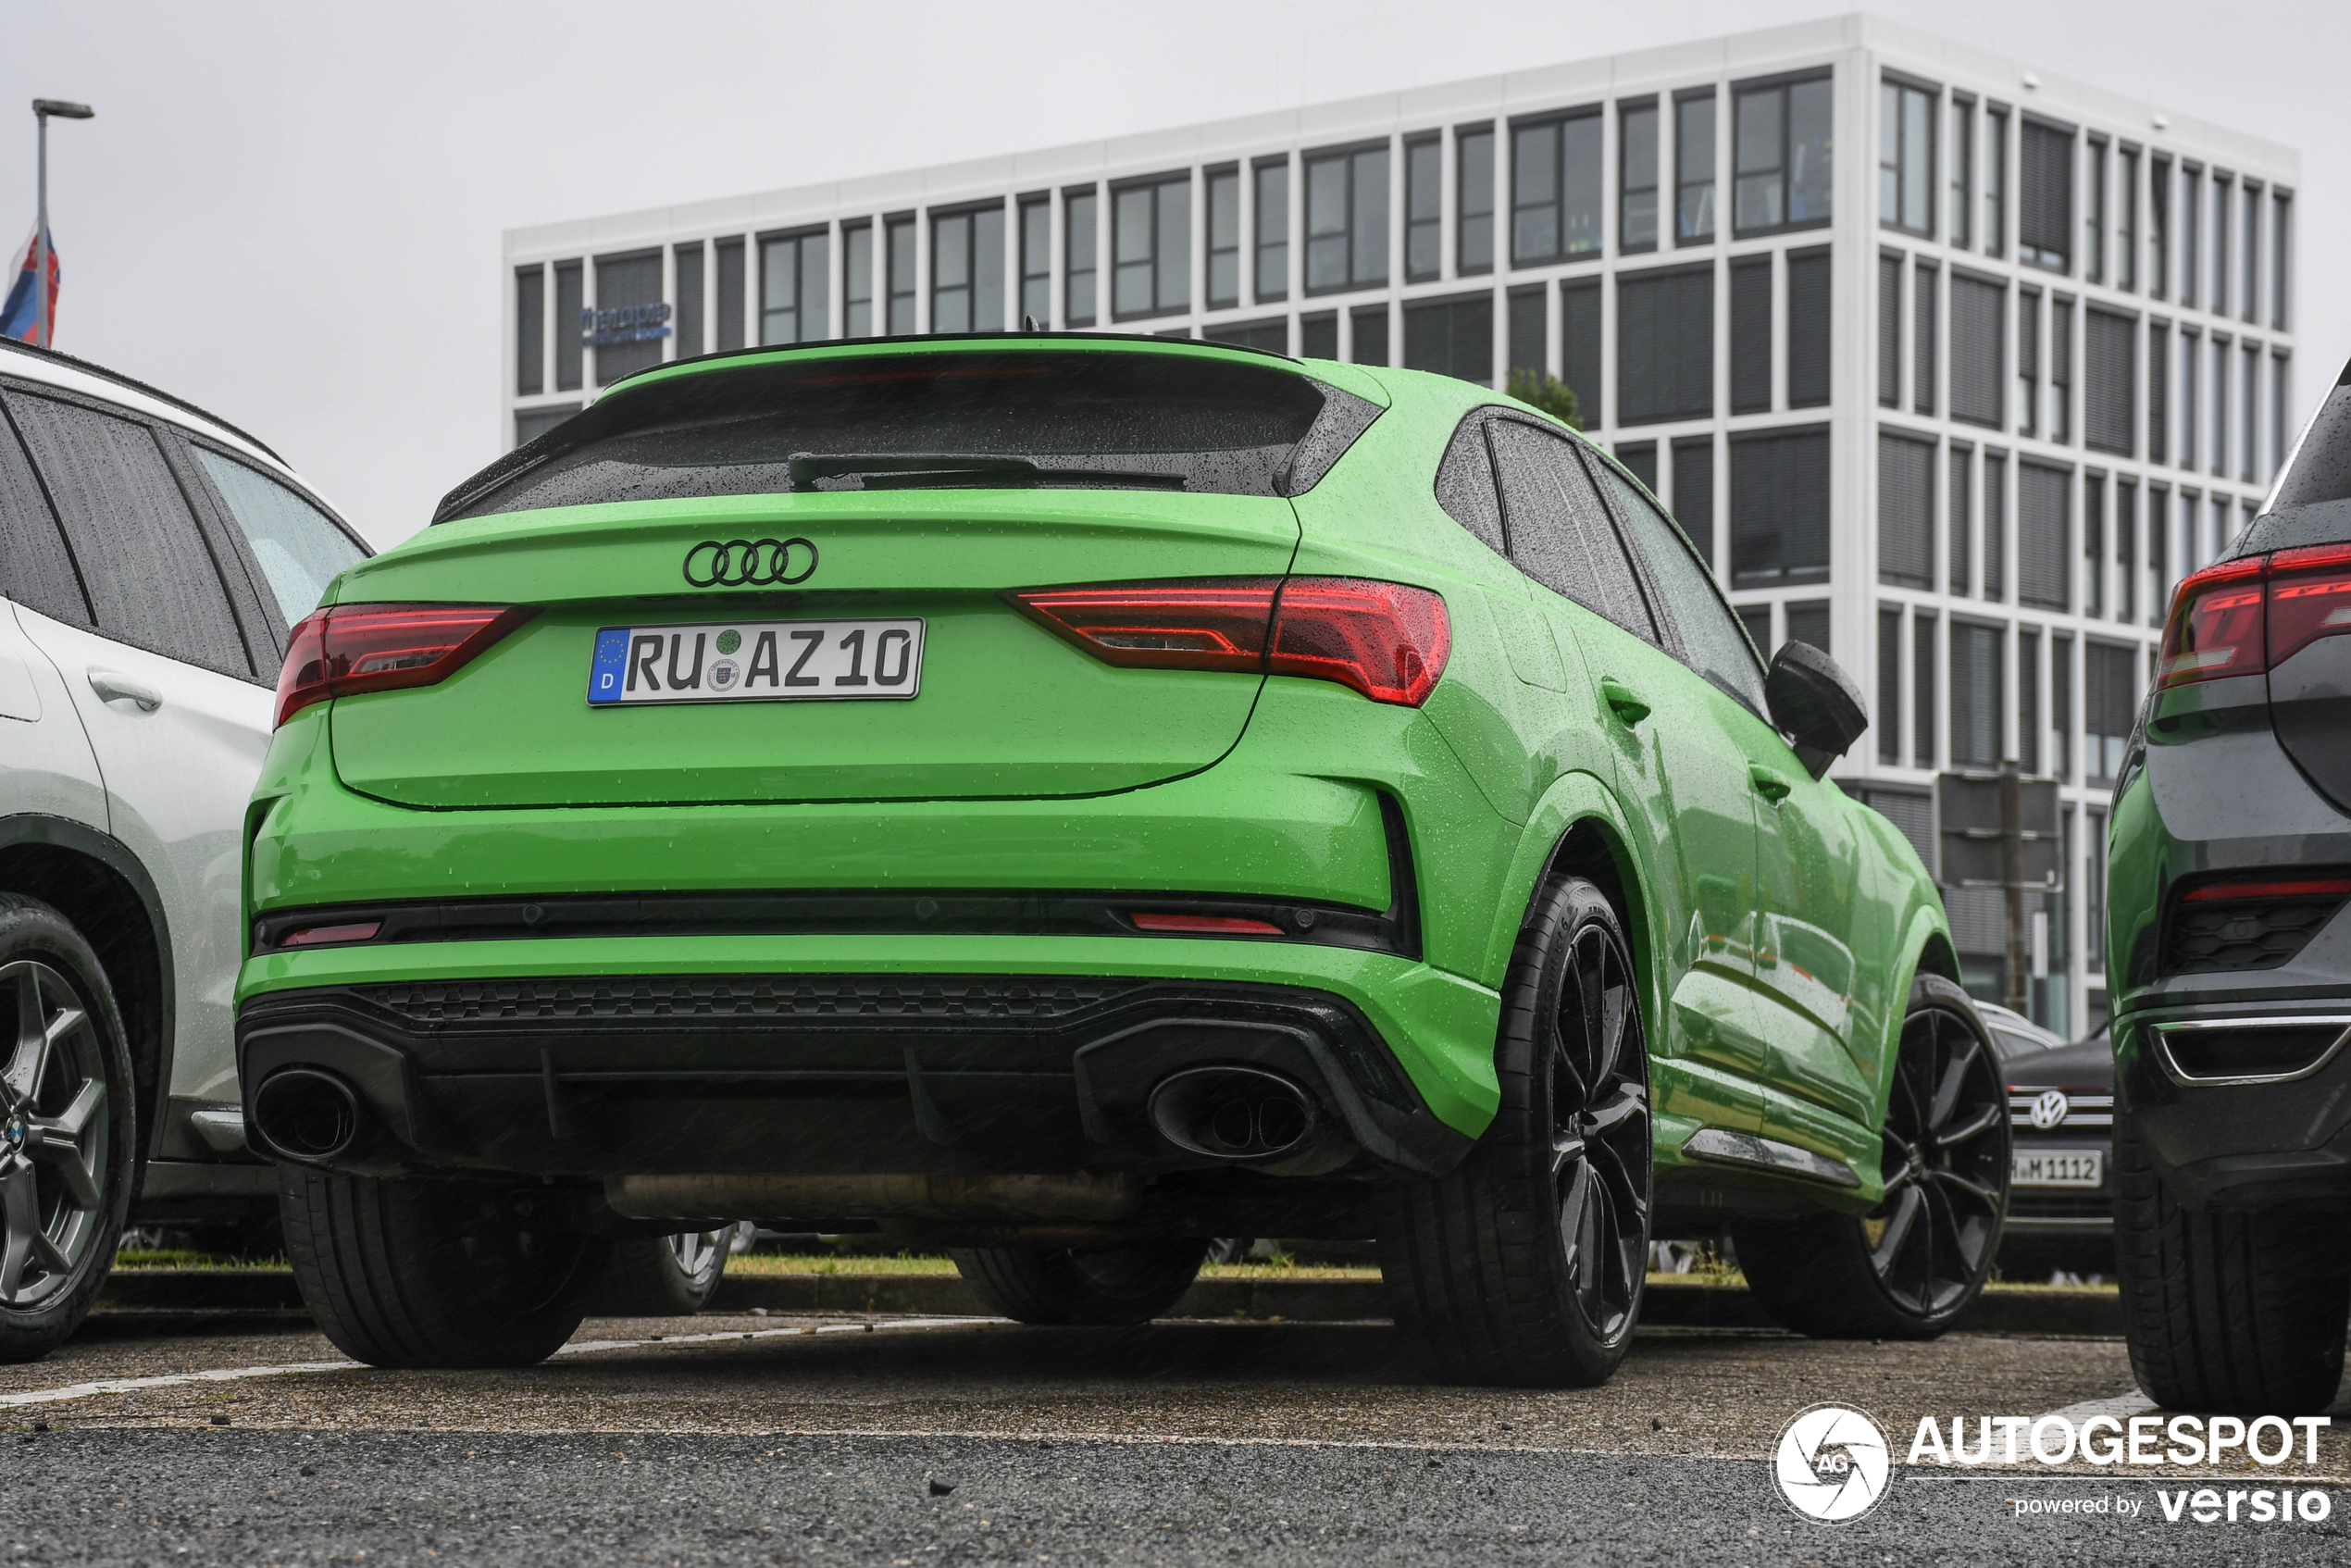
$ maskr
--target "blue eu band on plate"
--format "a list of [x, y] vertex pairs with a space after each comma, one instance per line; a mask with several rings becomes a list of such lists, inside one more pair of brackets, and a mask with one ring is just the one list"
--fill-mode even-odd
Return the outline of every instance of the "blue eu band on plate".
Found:
[[919, 693], [925, 621], [914, 617], [757, 622], [744, 621], [600, 628], [595, 639], [587, 692], [590, 706], [753, 701], [911, 699]]

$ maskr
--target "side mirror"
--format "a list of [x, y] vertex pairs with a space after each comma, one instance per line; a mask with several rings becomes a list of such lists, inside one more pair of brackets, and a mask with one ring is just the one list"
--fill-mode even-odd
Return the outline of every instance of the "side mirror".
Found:
[[1847, 674], [1824, 652], [1808, 643], [1791, 641], [1782, 645], [1770, 663], [1765, 692], [1773, 724], [1787, 736], [1798, 758], [1815, 780], [1865, 732], [1869, 723], [1862, 694]]

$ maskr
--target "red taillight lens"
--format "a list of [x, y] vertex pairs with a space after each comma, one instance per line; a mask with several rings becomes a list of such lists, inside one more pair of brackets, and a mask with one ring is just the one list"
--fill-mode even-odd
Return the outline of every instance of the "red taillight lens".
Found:
[[2304, 877], [2211, 884], [2191, 890], [2181, 896], [2183, 902], [2223, 902], [2260, 899], [2285, 899], [2326, 897], [2351, 894], [2351, 877]]
[[2181, 583], [2167, 625], [2158, 664], [2158, 685], [2169, 687], [2229, 676], [2259, 673], [2268, 666], [2265, 654], [2263, 562], [2258, 558], [2220, 563], [2190, 576]]
[[1335, 680], [1380, 702], [1417, 707], [1440, 678], [1449, 654], [1449, 626], [1441, 596], [1427, 590], [1379, 581], [1328, 578], [1267, 579], [1141, 583], [1024, 591], [1008, 595], [1026, 613], [1099, 659], [1121, 666], [1263, 672]]
[[2351, 631], [2351, 547], [2330, 545], [2278, 552], [2269, 558], [2268, 663], [2273, 668], [2319, 638]]
[[1280, 927], [1269, 922], [1250, 918], [1142, 912], [1130, 912], [1129, 918], [1139, 930], [1159, 933], [1202, 935], [1280, 936], [1284, 934]]
[[381, 930], [382, 921], [364, 921], [351, 923], [307, 927], [292, 931], [280, 938], [277, 945], [282, 948], [329, 945], [370, 940]]
[[533, 610], [517, 606], [421, 604], [333, 606], [315, 612], [293, 628], [278, 687], [277, 724], [309, 704], [333, 696], [437, 683], [529, 618]]

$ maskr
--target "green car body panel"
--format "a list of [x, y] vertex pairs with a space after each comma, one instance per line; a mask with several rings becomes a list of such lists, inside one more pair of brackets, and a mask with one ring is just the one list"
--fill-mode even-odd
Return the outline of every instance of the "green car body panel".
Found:
[[[1286, 360], [1205, 346], [1042, 337], [1036, 345], [1281, 366], [1376, 404], [1379, 413], [1312, 488], [1290, 498], [1113, 490], [844, 491], [602, 504], [451, 519], [344, 573], [329, 595], [335, 605], [448, 601], [531, 605], [534, 616], [437, 685], [332, 698], [298, 710], [277, 731], [248, 821], [248, 951], [239, 1004], [308, 989], [427, 980], [713, 974], [1120, 976], [1311, 988], [1353, 1005], [1444, 1126], [1474, 1139], [1496, 1114], [1498, 997], [1528, 903], [1554, 867], [1603, 868], [1620, 889], [1648, 1019], [1661, 1199], [1681, 1180], [1726, 1211], [1775, 1193], [1856, 1213], [1877, 1203], [1888, 1075], [1913, 974], [1956, 974], [1941, 900], [1911, 849], [1885, 819], [1810, 773], [1769, 723], [1661, 650], [1525, 577], [1439, 507], [1431, 479], [1462, 417], [1482, 406], [1544, 417], [1472, 384], [1416, 372]], [[253, 951], [253, 923], [279, 912], [438, 899], [786, 890], [1157, 890], [1383, 910], [1398, 885], [1418, 889], [1418, 956], [1296, 941], [1123, 935], [954, 933], [559, 936]], [[1009, 606], [1005, 591], [1065, 584], [1287, 575], [1409, 583], [1442, 595], [1452, 642], [1443, 675], [1420, 707], [1375, 702], [1333, 681], [1207, 670], [1112, 668]], [[599, 627], [856, 615], [923, 616], [927, 627], [921, 694], [912, 702], [715, 703], [591, 710], [580, 692]], [[822, 567], [802, 589], [685, 588], [678, 563], [699, 540], [770, 537], [818, 541]], [[1846, 1188], [1686, 1157], [1682, 1145], [1702, 1126], [1750, 1132], [1840, 1161], [1860, 1178]], [[772, 351], [650, 372], [611, 392], [770, 361], [1017, 349], [1000, 339]], [[1399, 809], [1412, 863], [1399, 882], [1387, 810]]]

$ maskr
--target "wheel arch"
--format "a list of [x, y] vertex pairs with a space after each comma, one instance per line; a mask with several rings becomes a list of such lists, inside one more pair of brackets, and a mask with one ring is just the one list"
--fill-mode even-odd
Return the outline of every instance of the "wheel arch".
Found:
[[1636, 978], [1654, 1030], [1662, 1027], [1665, 980], [1661, 960], [1671, 952], [1668, 937], [1655, 927], [1657, 906], [1623, 812], [1611, 788], [1593, 774], [1574, 771], [1558, 778], [1531, 813], [1506, 888], [1503, 908], [1511, 917], [1497, 920], [1487, 956], [1487, 971], [1497, 984], [1507, 970], [1511, 953], [1543, 887], [1556, 876], [1581, 876], [1599, 888], [1618, 915], [1633, 954]]
[[139, 859], [120, 841], [84, 824], [42, 814], [0, 815], [0, 890], [39, 900], [58, 911], [81, 931], [105, 967], [123, 1016], [132, 1063], [143, 1166], [161, 1129], [158, 1112], [175, 1024], [174, 971], [168, 925], [158, 891]]

